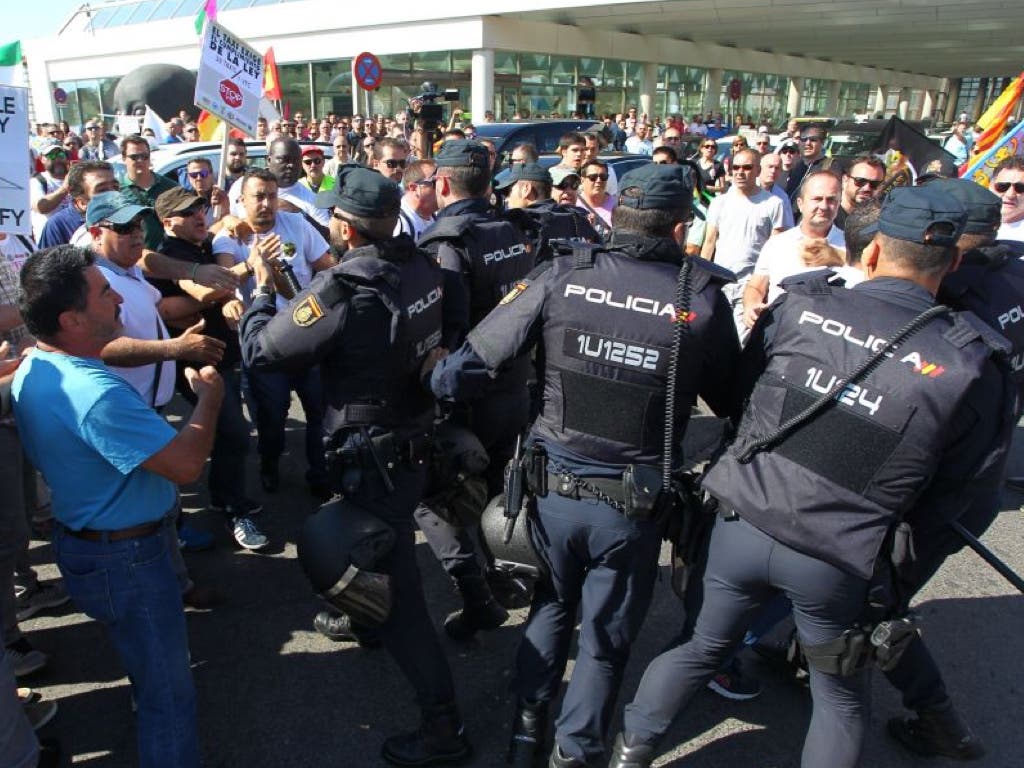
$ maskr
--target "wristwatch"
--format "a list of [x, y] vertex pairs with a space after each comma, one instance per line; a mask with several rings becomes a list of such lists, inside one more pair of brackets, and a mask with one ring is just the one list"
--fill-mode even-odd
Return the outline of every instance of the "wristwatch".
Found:
[[257, 286], [255, 290], [255, 296], [265, 296], [274, 297], [276, 294], [276, 288], [272, 285], [268, 285], [262, 284]]

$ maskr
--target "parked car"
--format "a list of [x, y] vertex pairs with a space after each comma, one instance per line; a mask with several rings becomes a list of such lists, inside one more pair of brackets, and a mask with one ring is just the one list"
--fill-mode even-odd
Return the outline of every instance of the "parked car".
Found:
[[517, 145], [528, 143], [533, 144], [541, 154], [552, 153], [557, 150], [560, 137], [567, 132], [574, 131], [582, 132], [602, 126], [599, 121], [584, 119], [579, 120], [550, 119], [544, 120], [486, 123], [475, 126], [477, 139], [489, 139], [494, 141], [499, 155], [510, 152]]

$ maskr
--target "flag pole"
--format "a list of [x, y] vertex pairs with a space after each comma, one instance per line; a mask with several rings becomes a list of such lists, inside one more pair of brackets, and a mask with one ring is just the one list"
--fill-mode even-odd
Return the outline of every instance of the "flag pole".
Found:
[[971, 163], [961, 175], [961, 178], [970, 178], [977, 171], [986, 164], [988, 160], [992, 157], [1013, 137], [1021, 130], [1024, 129], [1024, 119], [1009, 131], [992, 147]]
[[220, 157], [220, 161], [217, 184], [224, 194], [228, 193], [225, 188], [226, 176], [226, 168], [230, 133], [232, 126], [226, 121], [222, 121], [223, 135]]

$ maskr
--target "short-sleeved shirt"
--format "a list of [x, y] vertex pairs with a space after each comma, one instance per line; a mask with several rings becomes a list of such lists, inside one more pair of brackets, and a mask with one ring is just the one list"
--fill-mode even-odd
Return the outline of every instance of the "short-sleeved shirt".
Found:
[[151, 408], [133, 388], [98, 359], [82, 358], [35, 349], [16, 371], [12, 392], [16, 418], [23, 446], [32, 464], [41, 471], [51, 489], [54, 518], [71, 529], [119, 530], [159, 519], [171, 509], [176, 499], [176, 485], [140, 466], [174, 439], [176, 431]]
[[716, 227], [718, 231], [714, 262], [732, 271], [741, 281], [751, 274], [763, 246], [772, 235], [773, 231], [784, 227], [784, 211], [780, 200], [764, 190], [759, 189], [749, 198], [734, 187], [728, 192], [712, 200], [707, 212], [707, 225]]
[[[130, 338], [149, 340], [169, 339], [170, 335], [159, 313], [157, 305], [162, 297], [160, 292], [145, 279], [139, 267], [123, 268], [105, 259], [99, 258], [97, 265], [114, 290], [123, 298], [120, 318], [124, 328], [124, 335]], [[146, 402], [155, 407], [164, 406], [173, 397], [176, 365], [172, 360], [138, 366], [109, 368], [128, 382]]]
[[[821, 267], [805, 265], [800, 256], [799, 243], [806, 237], [799, 226], [771, 237], [762, 249], [754, 269], [754, 274], [767, 276], [769, 280], [769, 289], [767, 297], [767, 303], [774, 301], [783, 291], [778, 284], [784, 279], [793, 275], [822, 268]], [[843, 231], [833, 225], [827, 236], [829, 244], [845, 251], [845, 239]]]
[[997, 233], [996, 240], [1007, 240], [1024, 241], [1024, 218], [1015, 222], [1002, 224]]
[[[275, 225], [263, 238], [271, 234], [277, 234], [284, 245], [290, 243], [295, 246], [295, 252], [291, 257], [281, 256], [282, 261], [290, 263], [301, 288], [308, 287], [313, 275], [312, 264], [329, 251], [329, 244], [311, 224], [300, 213], [287, 213], [278, 211], [275, 217]], [[213, 243], [213, 251], [215, 255], [230, 254], [235, 264], [245, 261], [256, 236], [252, 236], [240, 242], [224, 230], [215, 236]], [[239, 290], [239, 295], [245, 305], [250, 306], [255, 285], [253, 278], [249, 278]], [[278, 294], [277, 299], [278, 310], [287, 306], [288, 301]]]

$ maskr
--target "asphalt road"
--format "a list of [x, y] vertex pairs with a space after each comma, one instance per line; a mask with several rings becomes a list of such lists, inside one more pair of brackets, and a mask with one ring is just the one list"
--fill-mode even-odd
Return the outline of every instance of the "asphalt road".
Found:
[[[334, 766], [356, 768], [385, 765], [378, 755], [383, 737], [418, 724], [409, 689], [386, 653], [331, 642], [312, 631], [311, 619], [320, 607], [295, 560], [294, 535], [314, 504], [304, 489], [299, 414], [293, 411], [289, 440], [291, 452], [282, 459], [282, 489], [274, 496], [261, 495], [253, 469], [248, 487], [267, 507], [258, 521], [273, 542], [267, 553], [255, 554], [237, 549], [220, 517], [205, 508], [203, 488], [186, 489], [184, 500], [190, 523], [217, 534], [216, 550], [185, 556], [194, 579], [224, 590], [229, 600], [216, 610], [188, 613], [204, 765], [213, 768], [244, 766]], [[978, 768], [1011, 768], [1024, 765], [1019, 743], [1024, 680], [1024, 599], [971, 551], [952, 557], [917, 600], [929, 646], [938, 658], [953, 697], [989, 749]], [[69, 607], [22, 623], [32, 642], [52, 657], [46, 670], [20, 681], [59, 701], [60, 713], [43, 734], [58, 737], [76, 765], [105, 768], [135, 765], [134, 727], [127, 680], [101, 628]], [[795, 768], [811, 708], [806, 688], [759, 667], [766, 688], [759, 700], [730, 703], [707, 691], [699, 695], [668, 734], [659, 766]], [[474, 755], [466, 766], [502, 766], [512, 707], [506, 690], [525, 612], [517, 610], [507, 625], [462, 648], [445, 641]], [[681, 603], [672, 595], [667, 578], [662, 579], [624, 679], [623, 698], [628, 701], [645, 666], [683, 622]], [[901, 713], [900, 700], [881, 675], [875, 675], [871, 722], [862, 765], [895, 768], [943, 764], [906, 755], [884, 732], [885, 720]], [[983, 540], [1020, 573], [1024, 573], [1024, 518], [1017, 508], [1024, 498], [1008, 491], [1002, 513]], [[456, 592], [422, 540], [417, 553], [430, 606], [438, 631], [445, 615], [458, 607]], [[56, 577], [48, 543], [35, 541], [31, 555], [46, 578]], [[1020, 435], [1010, 464], [1013, 474], [1024, 474], [1024, 437]], [[694, 444], [707, 443], [712, 424], [703, 418], [693, 430]]]

